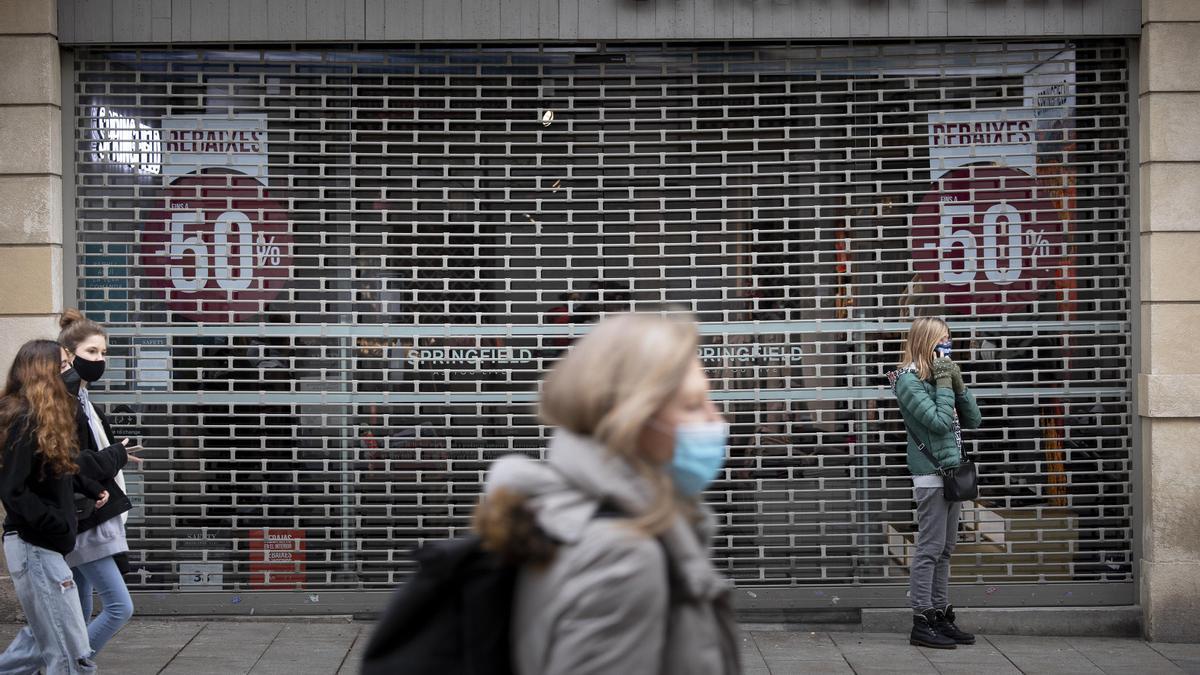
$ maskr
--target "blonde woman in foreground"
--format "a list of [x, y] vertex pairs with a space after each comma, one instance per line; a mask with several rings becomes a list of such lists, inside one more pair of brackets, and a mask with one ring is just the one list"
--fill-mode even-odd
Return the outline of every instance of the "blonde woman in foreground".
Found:
[[545, 463], [518, 456], [504, 457], [492, 467], [475, 523], [486, 548], [522, 563], [514, 597], [512, 651], [517, 675], [585, 675], [591, 673], [722, 675], [740, 672], [738, 638], [729, 583], [714, 570], [708, 552], [715, 521], [699, 494], [719, 473], [726, 453], [727, 427], [709, 397], [708, 383], [696, 355], [698, 332], [690, 320], [647, 314], [624, 314], [602, 321], [557, 364], [545, 380], [541, 396], [541, 417], [556, 428]]

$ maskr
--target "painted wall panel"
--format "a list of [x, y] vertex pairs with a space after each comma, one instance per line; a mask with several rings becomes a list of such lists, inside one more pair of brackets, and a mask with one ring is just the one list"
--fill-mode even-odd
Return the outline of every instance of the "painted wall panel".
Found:
[[[191, 39], [195, 41], [227, 42], [230, 38], [230, 7], [232, 0], [190, 0], [190, 17]], [[315, 0], [310, 0], [310, 5]]]
[[367, 40], [380, 40], [384, 38], [384, 28], [385, 0], [365, 0], [364, 10], [365, 14], [365, 32]]
[[307, 0], [307, 9], [308, 15], [306, 25], [308, 40], [343, 40], [347, 39], [346, 30], [345, 2], [327, 2], [323, 0]]
[[59, 0], [59, 22], [63, 44], [145, 43], [178, 42], [428, 39], [433, 40], [486, 40], [519, 39], [580, 40], [624, 38], [654, 39], [827, 38], [893, 38], [1070, 35], [1136, 35], [1140, 33], [1141, 0], [304, 0]]
[[229, 31], [231, 40], [253, 40], [258, 33], [259, 27], [267, 24], [268, 11], [267, 0], [244, 0], [231, 4], [229, 18]]
[[171, 29], [172, 41], [177, 42], [188, 42], [192, 40], [191, 25], [191, 4], [190, 0], [172, 0], [171, 7]]
[[364, 0], [344, 0], [345, 13], [346, 19], [346, 35], [348, 39], [365, 39], [365, 4]]
[[304, 40], [307, 35], [307, 13], [289, 0], [268, 0], [267, 7], [268, 8], [266, 38], [273, 41], [291, 41]]

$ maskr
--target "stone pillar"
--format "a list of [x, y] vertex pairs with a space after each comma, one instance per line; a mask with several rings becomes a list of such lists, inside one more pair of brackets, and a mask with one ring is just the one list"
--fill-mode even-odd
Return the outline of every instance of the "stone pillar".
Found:
[[1200, 196], [1200, 63], [1196, 45], [1200, 45], [1200, 3], [1193, 0], [1143, 0], [1139, 105], [1140, 123], [1140, 195], [1141, 367], [1139, 375], [1142, 473], [1141, 490], [1144, 522], [1139, 576], [1145, 635], [1151, 640], [1200, 642], [1200, 359], [1196, 347], [1200, 334]]
[[14, 353], [24, 341], [36, 337], [56, 337], [56, 314], [61, 313], [63, 293], [62, 173], [60, 61], [55, 0], [0, 0], [0, 105], [0, 218], [0, 371], [6, 374]]
[[[62, 311], [63, 286], [62, 165], [60, 61], [55, 0], [0, 0], [0, 107], [0, 205], [0, 378], [6, 377], [13, 356], [24, 341], [37, 337], [55, 337], [57, 333], [56, 315]], [[0, 620], [10, 621], [20, 617], [19, 604], [6, 573], [0, 577]]]

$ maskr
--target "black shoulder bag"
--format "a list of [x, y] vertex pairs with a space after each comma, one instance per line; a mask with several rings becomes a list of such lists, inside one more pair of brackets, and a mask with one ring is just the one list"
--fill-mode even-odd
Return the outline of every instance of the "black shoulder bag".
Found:
[[972, 501], [978, 497], [978, 477], [976, 464], [966, 456], [966, 451], [964, 446], [961, 463], [957, 467], [947, 468], [941, 468], [939, 462], [917, 436], [909, 430], [909, 434], [916, 442], [920, 451], [938, 468], [937, 473], [943, 478], [944, 498], [948, 501]]

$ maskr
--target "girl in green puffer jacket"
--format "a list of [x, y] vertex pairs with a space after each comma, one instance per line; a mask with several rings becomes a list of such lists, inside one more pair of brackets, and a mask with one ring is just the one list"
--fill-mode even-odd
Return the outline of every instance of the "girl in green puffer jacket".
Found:
[[[944, 499], [940, 470], [958, 465], [962, 457], [962, 428], [975, 429], [981, 425], [981, 414], [973, 396], [965, 386], [959, 366], [950, 359], [951, 348], [949, 328], [943, 320], [927, 317], [916, 320], [910, 329], [899, 368], [889, 375], [907, 430], [907, 465], [913, 477], [917, 519], [916, 548], [910, 568], [910, 599], [914, 612], [914, 624], [910, 640], [911, 644], [951, 650], [959, 644], [974, 644], [974, 636], [956, 628], [954, 610], [949, 601], [950, 560], [956, 543], [961, 503]], [[938, 461], [935, 467], [918, 446], [923, 444]]]

